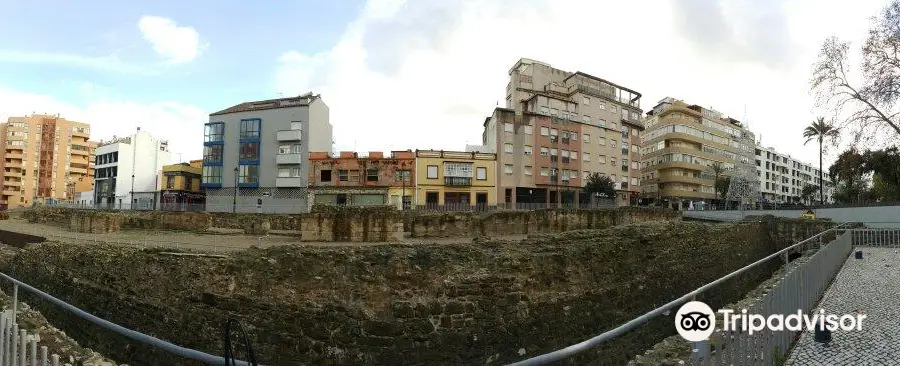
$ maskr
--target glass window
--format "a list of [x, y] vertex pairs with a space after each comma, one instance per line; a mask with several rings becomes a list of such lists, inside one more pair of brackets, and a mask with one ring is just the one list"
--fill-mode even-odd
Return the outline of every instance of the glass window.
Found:
[[548, 156], [549, 154], [549, 149], [546, 147], [541, 147], [540, 150], [540, 154], [543, 156]]
[[543, 176], [548, 176], [549, 174], [549, 169], [547, 168], [541, 168], [540, 171], [540, 175]]
[[476, 179], [479, 180], [486, 180], [487, 178], [487, 171], [485, 167], [476, 167]]
[[545, 106], [540, 106], [539, 109], [540, 109], [540, 113], [545, 115], [549, 114], [549, 107]]
[[529, 125], [525, 125], [524, 128], [524, 133], [529, 135], [533, 134], [533, 126]]
[[224, 140], [224, 123], [218, 122], [214, 123], [209, 123], [205, 125], [204, 140], [206, 142], [220, 142]]
[[241, 120], [240, 137], [242, 139], [259, 139], [260, 119], [249, 119], [247, 120]]
[[548, 136], [549, 134], [549, 128], [547, 127], [540, 127], [540, 134], [543, 136]]
[[597, 125], [602, 128], [606, 127], [606, 121], [603, 119], [599, 119]]
[[240, 143], [240, 160], [259, 160], [259, 143], [255, 142], [249, 143]]
[[258, 184], [258, 180], [259, 166], [254, 164], [255, 165], [239, 165], [239, 183], [244, 184]]
[[291, 152], [291, 145], [287, 144], [283, 145], [279, 145], [279, 147], [278, 154], [290, 154]]
[[588, 115], [584, 115], [582, 118], [583, 123], [589, 124], [591, 120], [591, 117]]
[[524, 175], [529, 176], [533, 175], [532, 174], [533, 168], [532, 166], [525, 166], [524, 173]]
[[222, 162], [222, 151], [223, 145], [209, 145], [204, 147], [204, 156], [203, 160], [206, 162]]
[[588, 134], [583, 134], [583, 142], [586, 143], [590, 143], [590, 135]]
[[222, 184], [222, 166], [203, 166], [202, 171], [202, 183], [218, 184]]
[[286, 177], [290, 177], [291, 172], [291, 168], [279, 168], [278, 171], [278, 177], [284, 178]]
[[590, 105], [590, 98], [588, 97], [584, 97], [583, 100], [583, 104], [588, 105]]
[[437, 179], [438, 177], [438, 166], [436, 165], [431, 165], [427, 166], [427, 178], [430, 179]]
[[504, 146], [504, 152], [507, 153], [513, 153], [513, 145], [510, 143], [505, 143]]
[[514, 124], [510, 123], [506, 122], [505, 124], [504, 122], [504, 131], [507, 132], [514, 132], [513, 125]]
[[302, 122], [300, 121], [292, 121], [290, 127], [291, 125], [291, 130], [301, 130], [302, 128]]
[[532, 146], [528, 145], [525, 145], [524, 148], [524, 155], [529, 156], [533, 154], [533, 150]]
[[512, 174], [513, 172], [513, 165], [511, 164], [505, 164], [504, 167], [504, 172], [507, 174]]

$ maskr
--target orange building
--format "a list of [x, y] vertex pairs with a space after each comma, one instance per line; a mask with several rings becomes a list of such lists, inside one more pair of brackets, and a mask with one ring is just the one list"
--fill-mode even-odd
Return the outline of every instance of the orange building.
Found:
[[309, 163], [309, 175], [310, 200], [313, 204], [334, 205], [351, 205], [355, 206], [372, 205], [394, 205], [399, 208], [410, 207], [415, 190], [415, 153], [411, 151], [393, 151], [388, 158], [381, 152], [370, 152], [366, 154], [344, 151], [335, 156], [325, 152], [310, 152]]
[[6, 123], [0, 124], [0, 153], [4, 154], [0, 162], [0, 169], [3, 175], [3, 189], [0, 198], [0, 206], [10, 208], [29, 206], [35, 203], [44, 203], [56, 201], [73, 201], [78, 191], [91, 191], [93, 184], [93, 172], [94, 150], [96, 144], [89, 143], [90, 125], [67, 120], [56, 115], [41, 115], [35, 114], [27, 117], [10, 117]]

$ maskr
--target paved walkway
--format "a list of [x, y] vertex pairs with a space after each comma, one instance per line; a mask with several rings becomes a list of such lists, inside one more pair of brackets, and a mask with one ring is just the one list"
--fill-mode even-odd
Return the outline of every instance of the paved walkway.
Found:
[[863, 313], [867, 315], [863, 322], [862, 331], [847, 332], [838, 330], [832, 333], [832, 342], [828, 348], [814, 341], [813, 331], [804, 332], [791, 353], [786, 365], [900, 365], [900, 249], [892, 248], [872, 248], [864, 247], [856, 249], [864, 252], [864, 260], [857, 260], [852, 257], [847, 261], [824, 296], [820, 305], [827, 313], [836, 314]]
[[[141, 247], [163, 247], [208, 252], [223, 252], [246, 249], [255, 246], [262, 248], [284, 245], [300, 245], [330, 247], [363, 246], [393, 244], [450, 244], [471, 242], [471, 238], [404, 239], [400, 242], [318, 242], [300, 241], [297, 237], [281, 235], [255, 236], [239, 234], [205, 234], [185, 232], [150, 230], [125, 230], [115, 233], [78, 233], [53, 225], [30, 223], [21, 219], [11, 219], [9, 220], [0, 220], [0, 230], [10, 231], [39, 236], [55, 241], [77, 243], [88, 243], [95, 242], [111, 244], [131, 245]], [[499, 238], [506, 240], [518, 240], [526, 237], [524, 234]]]

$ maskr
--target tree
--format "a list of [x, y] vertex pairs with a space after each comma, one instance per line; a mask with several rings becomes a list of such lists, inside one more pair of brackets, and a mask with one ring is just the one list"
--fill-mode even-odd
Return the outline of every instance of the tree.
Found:
[[725, 176], [716, 180], [714, 186], [714, 190], [720, 193], [722, 199], [725, 199], [730, 186], [731, 181], [731, 177]]
[[865, 157], [854, 148], [852, 148], [841, 153], [829, 169], [829, 175], [832, 181], [835, 185], [835, 193], [834, 197], [837, 202], [848, 203], [859, 202], [866, 194], [868, 185], [866, 178]]
[[602, 197], [606, 197], [610, 198], [615, 197], [614, 182], [608, 177], [595, 172], [589, 175], [584, 187], [583, 191], [592, 195], [597, 194]]
[[900, 201], [900, 149], [893, 147], [888, 149], [873, 151], [867, 151], [862, 155], [864, 162], [862, 168], [866, 173], [873, 172], [872, 182], [873, 186], [872, 192], [877, 199], [884, 201]]
[[718, 197], [718, 191], [719, 193], [718, 184], [720, 177], [726, 170], [724, 166], [721, 162], [715, 161], [708, 167], [713, 172], [714, 180], [714, 186], [713, 184], [714, 192], [714, 197]]
[[801, 195], [800, 195], [804, 201], [808, 204], [809, 204], [812, 200], [814, 196], [817, 191], [821, 191], [817, 185], [805, 185], [801, 190]]
[[814, 140], [817, 140], [819, 145], [819, 176], [820, 198], [820, 204], [824, 204], [824, 185], [822, 160], [823, 158], [823, 140], [829, 140], [834, 143], [839, 136], [839, 130], [832, 124], [826, 123], [823, 117], [819, 117], [818, 119], [804, 129], [803, 136], [806, 140], [804, 145]]
[[895, 105], [900, 95], [900, 23], [900, 0], [892, 0], [879, 16], [874, 19], [868, 37], [861, 49], [862, 57], [862, 82], [856, 85], [850, 75], [849, 52], [850, 44], [833, 37], [826, 39], [820, 51], [819, 59], [814, 65], [811, 85], [821, 107], [832, 109], [836, 116], [840, 116], [842, 120], [838, 127], [845, 129], [851, 129], [855, 145], [864, 139], [871, 145], [874, 138], [885, 136], [890, 141], [900, 138], [900, 113], [895, 112]]

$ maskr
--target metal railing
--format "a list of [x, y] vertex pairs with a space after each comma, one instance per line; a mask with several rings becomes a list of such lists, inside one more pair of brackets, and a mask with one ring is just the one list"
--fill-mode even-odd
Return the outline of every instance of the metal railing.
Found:
[[[76, 316], [93, 323], [103, 328], [135, 341], [157, 348], [177, 356], [214, 365], [229, 365], [233, 364], [251, 366], [246, 361], [231, 361], [227, 364], [224, 357], [208, 354], [201, 351], [183, 347], [140, 332], [135, 331], [96, 316], [52, 296], [4, 273], [0, 273], [0, 278], [13, 283], [13, 293], [11, 315], [7, 322], [11, 324], [13, 331], [4, 338], [9, 341], [10, 347], [1, 346], [5, 343], [0, 342], [0, 350], [5, 350], [4, 354], [11, 356], [7, 364], [0, 361], [0, 365], [25, 365], [24, 354], [26, 330], [19, 330], [16, 321], [16, 317], [18, 301], [18, 292], [20, 288]], [[14, 362], [17, 352], [20, 356], [21, 363]], [[20, 343], [21, 352], [16, 350], [16, 341]], [[36, 349], [32, 346], [32, 350]]]
[[[806, 311], [820, 298], [852, 248], [851, 234], [846, 233], [850, 223], [843, 223], [821, 232], [730, 273], [681, 297], [588, 340], [554, 351], [511, 364], [512, 365], [542, 365], [566, 359], [576, 354], [586, 351], [643, 325], [653, 319], [668, 313], [677, 307], [694, 299], [699, 295], [731, 279], [773, 259], [782, 258], [787, 263], [789, 253], [816, 245], [821, 248], [807, 263], [800, 272], [789, 280], [794, 289], [803, 286], [807, 296], [801, 300]], [[783, 347], [783, 339], [779, 338], [779, 343], [773, 343], [771, 334], [754, 338], [730, 333], [721, 335], [715, 351], [703, 352], [704, 344], [695, 344], [698, 355], [694, 357], [695, 361], [711, 360], [703, 355], [715, 354], [718, 358], [723, 353], [718, 347], [729, 350], [732, 359], [747, 360], [741, 357], [767, 357], [764, 353], [771, 352], [773, 346], [779, 346], [782, 353], [787, 352], [787, 347]], [[770, 304], [775, 298], [774, 291], [770, 291], [768, 295], [754, 304], [756, 311], [774, 311]], [[790, 291], [781, 289], [778, 295], [778, 300], [795, 301], [790, 305], [799, 305], [800, 297], [790, 297]], [[842, 232], [840, 237], [827, 246], [823, 241], [827, 234]], [[749, 364], [741, 361], [734, 364]]]
[[19, 329], [18, 323], [16, 324], [13, 310], [4, 310], [0, 316], [0, 366], [52, 365], [53, 366], [59, 366], [60, 362], [60, 356], [56, 354], [48, 355], [48, 347], [40, 345], [40, 353], [38, 353], [38, 338], [35, 334], [29, 335], [26, 329]]

